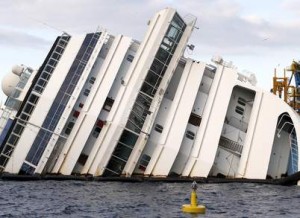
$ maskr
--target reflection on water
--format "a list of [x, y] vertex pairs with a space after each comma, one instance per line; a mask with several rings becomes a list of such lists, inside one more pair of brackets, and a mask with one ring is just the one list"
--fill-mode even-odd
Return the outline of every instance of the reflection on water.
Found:
[[192, 216], [181, 212], [181, 204], [189, 204], [190, 192], [190, 183], [165, 183], [161, 182], [153, 183], [148, 182], [138, 183], [81, 181], [32, 181], [26, 182], [4, 181], [0, 181], [1, 192], [0, 199], [0, 216], [5, 217], [299, 217], [300, 211], [300, 187], [293, 186], [289, 187], [270, 185], [230, 183], [232, 184], [199, 184], [197, 192], [198, 194], [198, 202], [205, 205], [207, 209], [205, 215]]

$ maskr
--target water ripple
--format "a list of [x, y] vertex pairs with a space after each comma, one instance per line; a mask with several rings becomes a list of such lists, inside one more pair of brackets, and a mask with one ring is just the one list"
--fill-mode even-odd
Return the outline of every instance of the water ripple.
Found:
[[300, 191], [299, 187], [289, 187], [255, 184], [199, 184], [198, 192], [198, 202], [207, 206], [207, 212], [205, 216], [192, 216], [181, 212], [181, 205], [190, 203], [190, 184], [186, 183], [149, 183], [151, 182], [137, 183], [107, 182], [83, 181], [48, 181], [15, 182], [13, 181], [0, 181], [0, 217], [84, 217], [88, 218], [97, 217], [111, 218], [112, 217], [139, 217], [152, 217], [224, 217], [297, 217], [300, 213], [299, 205]]

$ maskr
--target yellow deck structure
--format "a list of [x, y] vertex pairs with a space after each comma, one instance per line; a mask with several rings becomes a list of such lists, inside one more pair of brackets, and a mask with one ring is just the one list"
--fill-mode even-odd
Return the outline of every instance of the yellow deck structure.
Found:
[[[272, 90], [273, 94], [277, 95], [281, 98], [295, 110], [299, 113], [300, 113], [300, 63], [293, 61], [293, 62], [290, 67], [290, 68], [284, 70], [284, 76], [282, 77], [277, 77], [277, 75], [276, 68], [274, 71], [273, 83], [273, 87]], [[295, 81], [295, 85], [291, 85], [291, 82], [294, 77]], [[290, 77], [286, 76], [287, 72], [285, 71], [291, 72], [291, 73]]]

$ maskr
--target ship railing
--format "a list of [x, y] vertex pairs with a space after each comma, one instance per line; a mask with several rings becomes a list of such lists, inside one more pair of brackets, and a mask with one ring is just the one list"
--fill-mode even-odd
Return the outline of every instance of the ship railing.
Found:
[[[26, 126], [27, 121], [29, 120], [30, 116], [34, 110], [35, 107], [38, 100], [34, 103], [26, 102], [15, 125], [14, 126], [9, 137], [7, 141], [4, 145], [1, 151], [0, 156], [0, 172], [4, 171], [5, 167], [11, 156], [14, 150], [15, 146], [16, 146], [21, 135]], [[49, 80], [51, 76], [51, 72], [48, 72], [48, 68], [54, 68], [58, 62], [68, 43], [70, 36], [66, 34], [62, 34], [58, 41], [56, 46], [53, 51], [38, 79], [34, 87], [30, 96], [34, 94], [37, 96], [42, 93]], [[26, 114], [25, 110], [29, 104], [31, 107], [31, 111]], [[42, 76], [45, 73], [49, 74], [48, 80], [43, 79]], [[60, 51], [60, 55], [56, 55], [56, 51]], [[43, 82], [44, 86], [39, 86], [40, 82]], [[23, 126], [21, 131], [20, 126]], [[11, 152], [7, 153], [8, 149]], [[25, 120], [22, 119], [24, 116]]]
[[298, 172], [298, 145], [296, 135], [294, 129], [295, 131], [294, 127], [293, 129], [289, 135], [290, 141], [290, 152], [291, 164], [292, 170], [293, 172], [291, 173], [294, 173]]
[[[59, 118], [60, 116], [63, 112], [64, 111], [60, 110], [59, 111], [60, 105], [66, 104], [65, 99], [69, 99], [71, 94], [73, 93], [67, 93], [71, 91], [70, 90], [75, 89], [75, 86], [73, 86], [77, 83], [76, 78], [82, 73], [79, 71], [83, 71], [86, 66], [89, 59], [97, 42], [99, 38], [101, 33], [99, 32], [95, 32], [91, 38], [87, 47], [84, 52], [84, 53], [79, 61], [79, 63], [76, 68], [71, 79], [70, 78], [71, 83], [68, 84], [68, 87], [67, 87], [63, 97], [61, 98], [56, 110], [49, 122], [49, 126], [54, 125], [52, 126], [56, 126]], [[45, 135], [41, 141], [41, 142], [44, 141]], [[59, 114], [59, 116], [56, 115]]]

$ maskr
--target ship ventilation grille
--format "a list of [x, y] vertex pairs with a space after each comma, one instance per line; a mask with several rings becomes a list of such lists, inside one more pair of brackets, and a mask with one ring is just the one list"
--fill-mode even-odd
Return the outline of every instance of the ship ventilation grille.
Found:
[[221, 137], [219, 142], [219, 146], [226, 149], [227, 150], [239, 156], [241, 156], [242, 150], [243, 148], [244, 147], [236, 142], [224, 137]]

